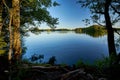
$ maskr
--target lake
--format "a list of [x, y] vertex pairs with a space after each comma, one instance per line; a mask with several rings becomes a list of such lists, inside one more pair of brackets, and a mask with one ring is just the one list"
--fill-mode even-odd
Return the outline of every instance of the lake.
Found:
[[24, 56], [24, 57], [29, 58], [34, 54], [40, 54], [44, 55], [43, 63], [48, 61], [50, 57], [55, 56], [57, 61], [55, 62], [58, 64], [67, 64], [71, 65], [76, 63], [80, 60], [81, 60], [86, 63], [90, 63], [91, 64], [95, 62], [96, 60], [101, 59], [106, 56], [108, 56], [108, 52], [107, 37], [106, 35], [102, 36], [96, 36], [98, 37], [91, 36], [87, 34], [81, 33], [80, 34], [76, 33], [73, 31], [58, 31], [50, 32], [44, 31], [46, 32], [40, 32], [42, 33], [35, 35], [37, 34], [29, 33], [30, 36], [25, 38], [25, 45], [27, 48], [27, 50]]

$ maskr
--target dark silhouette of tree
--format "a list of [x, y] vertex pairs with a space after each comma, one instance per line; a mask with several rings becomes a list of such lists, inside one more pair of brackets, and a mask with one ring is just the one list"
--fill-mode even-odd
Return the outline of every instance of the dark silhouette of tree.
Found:
[[110, 63], [109, 67], [106, 71], [107, 76], [108, 74], [108, 79], [111, 80], [115, 79], [118, 80], [120, 79], [119, 75], [117, 74], [120, 74], [120, 68], [118, 68], [119, 66], [120, 58], [120, 54], [117, 55], [116, 49], [115, 47], [114, 32], [113, 25], [118, 22], [119, 22], [120, 18], [120, 0], [78, 0], [78, 1], [81, 5], [83, 7], [90, 9], [90, 10], [93, 15], [92, 17], [91, 15], [91, 17], [93, 21], [94, 22], [99, 24], [100, 25], [106, 26], [105, 27], [107, 30], [108, 47], [109, 49]]
[[48, 62], [48, 64], [54, 65], [56, 61], [56, 57], [54, 56], [50, 57], [50, 58]]
[[43, 58], [44, 60], [44, 55], [38, 54], [33, 54], [30, 59], [32, 62], [37, 62], [41, 63], [42, 61]]
[[[114, 40], [114, 32], [113, 25], [118, 22], [119, 22], [120, 18], [120, 6], [119, 8], [120, 4], [120, 1], [118, 0], [78, 0], [78, 3], [82, 4], [81, 5], [81, 7], [89, 8], [91, 12], [93, 15], [91, 18], [92, 18], [93, 22], [97, 23], [106, 27], [107, 30], [108, 40], [109, 54], [112, 58], [113, 56], [115, 57], [117, 55], [116, 52]], [[102, 22], [101, 20], [102, 18]], [[104, 23], [106, 24], [103, 24]]]

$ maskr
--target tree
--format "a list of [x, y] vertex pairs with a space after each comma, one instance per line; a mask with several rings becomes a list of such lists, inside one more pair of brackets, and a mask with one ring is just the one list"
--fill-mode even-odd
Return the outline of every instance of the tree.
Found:
[[9, 6], [6, 2], [7, 1], [3, 0], [2, 1], [8, 13], [6, 14], [9, 14], [8, 18], [7, 22], [8, 21], [9, 35], [9, 46], [8, 59], [11, 60], [12, 54], [12, 52], [15, 57], [13, 57], [17, 60], [18, 60], [21, 53], [21, 48], [20, 33], [20, 1], [18, 0], [12, 0], [11, 4], [12, 3], [11, 5], [13, 6]]
[[39, 26], [42, 22], [46, 22], [48, 25], [49, 26], [52, 28], [55, 28], [55, 25], [58, 24], [58, 18], [56, 18], [52, 17], [47, 9], [48, 8], [50, 7], [60, 5], [55, 1], [56, 2], [52, 2], [52, 0], [39, 0], [41, 1], [37, 0], [23, 0], [21, 3], [21, 7], [22, 5], [21, 10], [21, 25], [26, 26], [26, 24], [32, 25], [35, 26]]
[[116, 56], [116, 52], [114, 40], [114, 32], [113, 25], [119, 21], [120, 19], [120, 1], [118, 0], [78, 0], [78, 3], [82, 4], [81, 5], [81, 7], [89, 8], [91, 12], [93, 15], [92, 17], [91, 15], [91, 17], [93, 21], [94, 22], [100, 24], [104, 25], [102, 24], [105, 23], [104, 27], [105, 26], [106, 27], [108, 35], [108, 39], [109, 55], [112, 56]]
[[12, 26], [14, 27], [13, 32], [13, 53], [17, 61], [20, 57], [22, 48], [21, 50], [21, 43], [20, 30], [20, 0], [12, 0], [12, 9], [13, 7], [12, 14], [13, 12], [12, 17]]
[[[1, 0], [1, 3], [3, 3], [4, 10], [1, 9], [1, 6], [0, 8], [0, 12], [1, 16], [5, 16], [3, 19], [3, 17], [1, 18], [0, 16], [0, 19], [4, 20], [4, 24], [6, 24], [5, 27], [8, 28], [9, 32], [9, 52], [8, 56], [9, 54], [9, 58], [10, 60], [12, 56], [11, 55], [13, 54], [15, 60], [19, 60], [21, 56], [22, 50], [21, 40], [22, 32], [23, 34], [25, 28], [24, 27], [24, 26], [29, 25], [32, 24], [30, 25], [35, 25], [37, 21], [37, 24], [41, 24], [42, 22], [46, 22], [50, 27], [54, 27], [56, 23], [57, 25], [58, 23], [58, 19], [56, 18], [51, 17], [51, 16], [47, 10], [48, 7], [54, 6], [58, 5], [57, 2], [53, 2], [50, 0], [10, 0], [12, 1], [6, 0]], [[2, 12], [5, 12], [5, 14], [2, 14]], [[0, 27], [0, 28], [4, 26], [3, 25], [1, 26]], [[3, 24], [3, 22], [0, 22], [1, 23]], [[28, 26], [26, 27], [29, 28]]]
[[54, 65], [56, 61], [56, 57], [54, 56], [50, 57], [50, 58], [48, 62], [48, 64]]

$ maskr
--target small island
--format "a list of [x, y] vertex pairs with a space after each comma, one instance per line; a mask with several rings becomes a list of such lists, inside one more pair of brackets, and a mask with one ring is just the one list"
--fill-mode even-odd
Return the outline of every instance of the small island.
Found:
[[70, 31], [74, 31], [76, 33], [81, 34], [79, 33], [88, 34], [90, 36], [95, 37], [102, 36], [108, 33], [107, 32], [107, 31], [105, 27], [97, 25], [93, 25], [85, 28], [80, 28], [68, 29], [64, 28], [58, 29], [54, 28], [56, 29], [40, 29], [39, 27], [31, 28], [27, 31], [30, 31], [34, 33], [35, 32], [41, 32], [48, 31], [46, 32], [58, 31], [65, 32]]

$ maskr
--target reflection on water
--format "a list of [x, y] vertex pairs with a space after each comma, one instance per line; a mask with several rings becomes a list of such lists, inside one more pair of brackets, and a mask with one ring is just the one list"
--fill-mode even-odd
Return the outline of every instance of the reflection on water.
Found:
[[107, 38], [107, 36], [106, 35], [96, 38], [93, 37], [86, 34], [76, 34], [76, 33], [72, 31], [64, 32], [64, 33], [57, 31], [53, 31], [55, 32], [49, 32], [49, 34], [46, 32], [41, 32], [41, 34], [37, 35], [30, 33], [30, 36], [26, 38], [26, 40], [25, 44], [27, 48], [26, 54], [23, 56], [28, 58], [32, 55], [36, 53], [39, 54], [43, 54], [44, 56], [44, 60], [46, 63], [51, 56], [55, 56], [57, 60], [57, 64], [58, 63], [75, 64], [78, 60], [83, 60], [84, 62], [93, 63], [95, 60], [103, 58], [103, 54], [104, 56], [108, 56]]
[[96, 25], [91, 26], [86, 28], [76, 28], [75, 31], [77, 33], [81, 33], [79, 34], [84, 33], [90, 36], [94, 37], [98, 37], [103, 36], [107, 34], [107, 30], [103, 27]]

